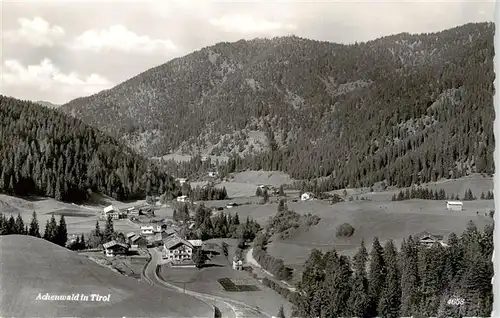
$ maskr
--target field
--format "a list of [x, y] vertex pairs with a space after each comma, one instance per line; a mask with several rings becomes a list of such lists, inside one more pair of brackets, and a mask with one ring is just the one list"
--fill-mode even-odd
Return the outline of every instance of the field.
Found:
[[[95, 224], [103, 207], [112, 204], [119, 208], [142, 204], [144, 201], [129, 202], [127, 203], [119, 202], [107, 197], [98, 197], [98, 203], [93, 204], [79, 205], [68, 203], [59, 202], [51, 198], [35, 198], [29, 199], [9, 196], [0, 194], [0, 212], [7, 216], [14, 215], [15, 218], [19, 212], [25, 223], [30, 223], [33, 211], [37, 211], [37, 217], [41, 231], [43, 232], [46, 221], [50, 219], [53, 213], [55, 214], [56, 220], [59, 221], [60, 215], [64, 215], [68, 230], [68, 234], [75, 234], [88, 233], [95, 228]], [[127, 220], [114, 220], [114, 230], [126, 233], [137, 229], [137, 226]], [[104, 220], [99, 220], [102, 229], [104, 225]]]
[[97, 263], [101, 265], [112, 269], [118, 272], [123, 275], [139, 279], [141, 278], [142, 271], [150, 256], [146, 255], [129, 256], [124, 256], [106, 257], [103, 252], [86, 252], [78, 254], [84, 255], [90, 258]]
[[[229, 261], [221, 254], [214, 257], [208, 262], [208, 266], [199, 270], [195, 268], [172, 268], [167, 265], [163, 265], [161, 271], [161, 277], [165, 280], [180, 287], [195, 291], [219, 296], [244, 302], [249, 305], [258, 307], [271, 314], [276, 314], [281, 304], [283, 304], [286, 313], [291, 313], [291, 304], [283, 299], [281, 296], [271, 289], [263, 285], [246, 271], [236, 271], [232, 269]], [[218, 280], [227, 278], [237, 285], [248, 285], [257, 287], [258, 291], [225, 291]], [[215, 239], [204, 242], [204, 246], [211, 243], [214, 247], [219, 245], [223, 241], [228, 243], [229, 260], [231, 260], [237, 245], [237, 240], [233, 239]]]
[[[10, 235], [0, 237], [0, 248], [2, 255], [2, 270], [0, 274], [0, 307], [4, 317], [76, 317], [116, 317], [120, 316], [145, 317], [185, 317], [189, 316], [205, 317], [209, 316], [212, 310], [208, 305], [189, 296], [165, 290], [116, 273], [90, 260], [86, 256], [78, 254], [41, 239], [37, 239], [29, 236]], [[110, 302], [77, 301], [63, 300], [52, 301], [36, 300], [39, 293], [53, 295], [91, 294], [110, 295]]]
[[[393, 194], [398, 193], [401, 189], [390, 189], [378, 192], [370, 192], [368, 188], [363, 189], [347, 189], [347, 196], [344, 196], [344, 190], [332, 191], [342, 196], [346, 201], [331, 206], [327, 201], [290, 202], [292, 198], [297, 199], [298, 193], [288, 195], [288, 207], [301, 214], [310, 213], [318, 215], [322, 219], [317, 225], [305, 230], [299, 231], [290, 238], [283, 240], [274, 238], [269, 245], [268, 250], [271, 255], [284, 259], [285, 264], [295, 269], [298, 275], [304, 263], [313, 247], [324, 251], [334, 248], [339, 252], [348, 255], [354, 255], [362, 239], [369, 249], [374, 236], [378, 236], [382, 243], [386, 240], [393, 239], [399, 247], [403, 238], [425, 231], [446, 236], [453, 232], [461, 234], [469, 220], [473, 220], [479, 228], [483, 228], [485, 224], [493, 222], [491, 218], [485, 215], [489, 210], [494, 209], [494, 200], [486, 200], [464, 201], [464, 210], [460, 212], [445, 211], [446, 201], [425, 200], [391, 201]], [[422, 185], [431, 189], [444, 189], [447, 194], [458, 194], [462, 196], [469, 187], [479, 199], [481, 193], [493, 189], [493, 183], [492, 178], [486, 178], [479, 175], [473, 175], [462, 179], [441, 181]], [[237, 212], [242, 220], [249, 216], [264, 224], [271, 216], [276, 214], [277, 206], [275, 202], [267, 204], [247, 204], [232, 208], [231, 213]], [[350, 223], [355, 229], [353, 236], [346, 238], [337, 238], [335, 234], [337, 226], [345, 222]], [[251, 201], [253, 198], [239, 198], [233, 201]], [[217, 205], [217, 200], [212, 203], [206, 203]], [[348, 200], [351, 195], [354, 201]]]

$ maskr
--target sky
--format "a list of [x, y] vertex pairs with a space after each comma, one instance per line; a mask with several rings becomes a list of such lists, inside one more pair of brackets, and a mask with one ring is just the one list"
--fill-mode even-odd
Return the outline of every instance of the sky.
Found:
[[295, 35], [307, 38], [342, 43], [360, 42], [402, 32], [418, 33], [439, 31], [471, 22], [493, 21], [494, 1], [374, 1], [355, 2], [351, 1], [232, 1], [218, 2], [206, 0], [169, 1], [165, 0], [145, 1], [26, 0], [22, 1], [0, 0], [2, 31], [0, 39], [1, 53], [1, 77], [0, 90], [2, 94], [26, 100], [43, 101], [62, 104], [78, 97], [87, 96], [112, 87], [148, 69], [218, 42], [229, 42], [260, 37]]

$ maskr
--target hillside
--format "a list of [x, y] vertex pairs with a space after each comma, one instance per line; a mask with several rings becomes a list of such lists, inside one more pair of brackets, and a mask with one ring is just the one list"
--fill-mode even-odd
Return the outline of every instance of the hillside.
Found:
[[95, 191], [120, 200], [142, 198], [149, 193], [163, 193], [166, 188], [176, 189], [172, 176], [161, 173], [158, 168], [132, 150], [98, 130], [87, 125], [79, 120], [31, 102], [18, 100], [0, 95], [0, 192], [12, 195], [34, 195], [51, 197], [57, 200], [76, 202], [85, 200]]
[[232, 169], [281, 170], [296, 179], [331, 176], [322, 183], [323, 190], [351, 187], [367, 186], [385, 179], [389, 185], [407, 186], [413, 183], [431, 181], [479, 172], [492, 173], [494, 169], [492, 153], [494, 147], [493, 128], [493, 23], [475, 23], [435, 33], [415, 35], [403, 33], [352, 45], [343, 45], [300, 38], [294, 36], [216, 44], [151, 69], [113, 88], [85, 98], [79, 98], [61, 106], [60, 110], [73, 115], [89, 124], [120, 136], [131, 146], [150, 155], [161, 156], [171, 152], [185, 152], [200, 151], [205, 154], [226, 155], [230, 152], [250, 156], [228, 162]]
[[[0, 314], [5, 317], [122, 317], [126, 316], [139, 317], [206, 317], [210, 315], [211, 307], [189, 296], [153, 287], [143, 282], [121, 275], [101, 266], [85, 257], [44, 240], [28, 236], [16, 235], [0, 236], [0, 249], [2, 256], [2, 270], [0, 274]], [[54, 295], [91, 294], [110, 295], [110, 302], [74, 301], [52, 301], [36, 300], [39, 293]]]
[[48, 108], [57, 108], [61, 106], [61, 105], [54, 104], [50, 102], [44, 101], [37, 101], [34, 103], [39, 104]]

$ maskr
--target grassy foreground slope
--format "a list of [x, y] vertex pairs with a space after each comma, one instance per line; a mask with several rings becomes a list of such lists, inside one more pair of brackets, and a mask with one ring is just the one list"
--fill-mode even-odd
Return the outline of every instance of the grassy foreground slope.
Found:
[[[189, 296], [163, 290], [113, 272], [95, 263], [84, 256], [75, 253], [44, 240], [28, 236], [14, 235], [0, 237], [0, 247], [2, 263], [0, 277], [0, 315], [6, 317], [57, 317], [68, 316], [91, 317], [208, 317], [212, 314], [209, 306]], [[35, 300], [39, 293], [52, 295], [91, 294], [110, 295], [110, 302], [54, 301]]]

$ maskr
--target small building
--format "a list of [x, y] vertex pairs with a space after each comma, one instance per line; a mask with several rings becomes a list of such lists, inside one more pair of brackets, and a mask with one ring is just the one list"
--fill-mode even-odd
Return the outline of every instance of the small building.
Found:
[[233, 270], [242, 270], [243, 266], [243, 261], [239, 258], [236, 256], [233, 257], [232, 266]]
[[145, 248], [147, 247], [147, 240], [142, 236], [137, 234], [135, 235], [129, 239], [130, 243], [132, 249]]
[[226, 208], [231, 209], [229, 208], [237, 207], [238, 205], [237, 203], [231, 202], [233, 203], [228, 203], [226, 206]]
[[310, 200], [314, 199], [314, 194], [311, 192], [306, 192], [301, 195], [301, 200], [304, 201]]
[[129, 239], [137, 234], [134, 232], [127, 232], [129, 233], [125, 233], [127, 234], [125, 235], [127, 239]]
[[462, 211], [463, 209], [463, 202], [461, 201], [447, 201], [446, 204], [446, 208], [447, 210], [456, 211]]
[[181, 196], [180, 196], [176, 198], [177, 202], [189, 202], [189, 199], [187, 195], [183, 195]]
[[187, 182], [188, 182], [188, 179], [186, 178], [177, 178], [174, 180], [180, 183], [180, 185], [182, 185]]
[[104, 249], [106, 257], [112, 257], [116, 255], [123, 255], [127, 254], [129, 247], [127, 244], [123, 243], [118, 243], [117, 241], [113, 240], [111, 241], [103, 244]]
[[201, 159], [202, 162], [206, 162], [208, 160], [208, 156], [202, 156]]
[[154, 234], [154, 230], [155, 230], [154, 226], [141, 226], [141, 234], [144, 235], [152, 235]]
[[202, 247], [203, 242], [201, 242], [203, 241], [198, 239], [196, 240], [186, 240], [194, 247], [192, 248], [197, 248]]
[[439, 244], [444, 247], [449, 246], [443, 242], [443, 236], [441, 235], [435, 235], [428, 232], [423, 232], [416, 235], [417, 240], [419, 245], [425, 247], [429, 248], [435, 245], [435, 244]]
[[208, 171], [208, 176], [211, 177], [216, 177], [218, 176], [218, 172], [214, 171], [210, 171], [209, 173]]
[[139, 215], [139, 210], [134, 209], [134, 210], [128, 212], [127, 217], [130, 218], [137, 218]]
[[164, 238], [162, 235], [162, 233], [156, 233], [153, 235], [146, 236], [147, 244], [148, 247], [153, 247], [160, 246], [163, 244], [163, 240]]

